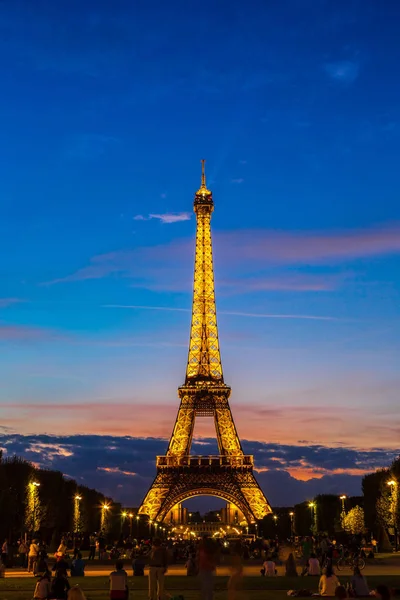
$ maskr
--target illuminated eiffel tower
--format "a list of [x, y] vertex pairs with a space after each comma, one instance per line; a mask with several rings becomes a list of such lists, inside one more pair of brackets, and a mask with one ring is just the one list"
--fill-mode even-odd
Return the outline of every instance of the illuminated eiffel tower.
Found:
[[[232, 389], [224, 383], [219, 346], [216, 313], [211, 233], [211, 217], [214, 207], [211, 191], [207, 190], [203, 159], [201, 186], [195, 195], [194, 206], [197, 222], [192, 318], [185, 384], [178, 388], [180, 406], [166, 455], [157, 457], [157, 474], [139, 510], [139, 514], [146, 515], [153, 521], [163, 521], [171, 510], [186, 499], [194, 496], [205, 495], [217, 496], [236, 506], [243, 514], [248, 523], [253, 523], [271, 512], [271, 507], [253, 475], [253, 456], [244, 455], [232, 416], [228, 400]], [[190, 454], [195, 421], [196, 417], [214, 417], [219, 451], [217, 456], [199, 456]]]

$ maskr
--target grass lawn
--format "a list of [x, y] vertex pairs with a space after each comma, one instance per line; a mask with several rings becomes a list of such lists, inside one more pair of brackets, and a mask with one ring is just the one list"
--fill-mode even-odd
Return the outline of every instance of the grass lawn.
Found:
[[[244, 588], [245, 592], [242, 596], [249, 600], [282, 600], [287, 597], [286, 590], [293, 589], [309, 588], [316, 591], [318, 583], [318, 578], [295, 578], [277, 577], [273, 578], [253, 577], [244, 577]], [[20, 578], [0, 579], [0, 600], [32, 600], [34, 587], [36, 579], [32, 578]], [[166, 580], [166, 588], [168, 593], [172, 595], [182, 594], [186, 600], [199, 600], [199, 583], [197, 577], [169, 576]], [[108, 579], [105, 575], [96, 577], [70, 578], [71, 585], [78, 584], [82, 587], [88, 600], [108, 600]], [[148, 600], [147, 589], [148, 581], [146, 577], [129, 577], [130, 596], [131, 600]], [[371, 590], [379, 583], [384, 583], [394, 588], [400, 588], [400, 576], [373, 576], [367, 577]], [[215, 582], [215, 600], [226, 600], [227, 577], [217, 576]], [[345, 584], [349, 580], [349, 576], [343, 576], [339, 574], [340, 581]]]

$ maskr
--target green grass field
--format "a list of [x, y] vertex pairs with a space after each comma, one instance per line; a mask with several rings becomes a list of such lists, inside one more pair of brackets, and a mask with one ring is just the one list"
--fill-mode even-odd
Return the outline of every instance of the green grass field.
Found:
[[[293, 578], [279, 577], [273, 578], [251, 577], [244, 577], [243, 592], [240, 596], [249, 600], [282, 600], [287, 597], [286, 590], [307, 588], [317, 591], [318, 578]], [[0, 579], [0, 600], [32, 600], [35, 582], [34, 578], [12, 578], [8, 579]], [[184, 596], [185, 600], [199, 600], [199, 583], [196, 577], [170, 576], [166, 579], [166, 590], [171, 596], [180, 594]], [[98, 577], [74, 578], [70, 580], [71, 585], [79, 584], [85, 593], [87, 600], [108, 600], [108, 579], [105, 575]], [[148, 600], [147, 588], [148, 582], [147, 577], [135, 578], [129, 578], [130, 600]], [[394, 588], [400, 588], [400, 576], [369, 576], [368, 581], [371, 590], [380, 583], [384, 583]], [[215, 600], [226, 600], [227, 577], [216, 577], [215, 584]], [[343, 576], [339, 575], [340, 581], [345, 584], [349, 580], [349, 576]]]

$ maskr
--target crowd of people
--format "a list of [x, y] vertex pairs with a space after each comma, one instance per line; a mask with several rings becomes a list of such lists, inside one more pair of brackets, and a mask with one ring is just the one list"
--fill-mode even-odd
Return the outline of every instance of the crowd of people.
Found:
[[[231, 573], [228, 584], [228, 600], [235, 600], [238, 590], [242, 587], [243, 565], [250, 558], [263, 560], [260, 572], [263, 577], [277, 577], [278, 571], [287, 577], [307, 577], [310, 583], [315, 578], [312, 588], [287, 592], [295, 596], [315, 594], [324, 597], [346, 598], [351, 597], [364, 597], [372, 595], [366, 579], [356, 564], [350, 581], [344, 587], [335, 573], [333, 563], [335, 545], [325, 536], [315, 538], [306, 536], [295, 544], [288, 540], [280, 545], [277, 539], [238, 539], [229, 541], [205, 537], [199, 540], [170, 539], [163, 541], [159, 539], [147, 540], [120, 540], [110, 547], [104, 546], [107, 559], [116, 559], [115, 570], [110, 573], [110, 600], [127, 600], [129, 595], [128, 575], [124, 568], [124, 560], [131, 563], [133, 576], [144, 576], [148, 566], [149, 600], [161, 600], [165, 598], [164, 579], [169, 564], [184, 560], [187, 575], [199, 577], [201, 589], [201, 599], [213, 600], [214, 578], [217, 567], [224, 555], [228, 555]], [[63, 537], [54, 555], [54, 563], [50, 569], [47, 545], [34, 538], [29, 544], [21, 540], [18, 545], [19, 564], [37, 577], [34, 594], [34, 600], [84, 600], [85, 596], [79, 586], [71, 586], [69, 577], [83, 577], [86, 571], [79, 541]], [[88, 562], [96, 557], [105, 558], [100, 536], [90, 536]], [[372, 594], [382, 600], [390, 600], [390, 590], [384, 586], [378, 586]], [[9, 547], [6, 539], [1, 548], [1, 565], [6, 565], [9, 558]], [[339, 551], [359, 553], [358, 541], [354, 540], [348, 547], [342, 546]]]

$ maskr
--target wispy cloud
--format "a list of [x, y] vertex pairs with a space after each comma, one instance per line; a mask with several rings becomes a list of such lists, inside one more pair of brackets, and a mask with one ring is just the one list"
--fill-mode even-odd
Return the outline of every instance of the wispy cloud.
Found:
[[149, 217], [151, 219], [157, 219], [164, 223], [168, 224], [190, 220], [192, 215], [188, 212], [183, 212], [179, 213], [175, 213], [155, 214], [150, 214]]
[[[242, 317], [272, 319], [282, 319], [319, 320], [328, 321], [337, 320], [336, 318], [331, 316], [308, 315], [260, 313], [229, 311], [223, 310], [218, 313], [221, 314]], [[103, 308], [127, 309], [142, 310], [151, 310], [173, 312], [191, 312], [191, 309], [187, 308], [171, 307], [137, 305], [136, 305], [103, 305]]]
[[353, 83], [357, 78], [359, 74], [359, 64], [354, 61], [338, 61], [338, 62], [325, 63], [324, 68], [329, 77], [335, 81], [345, 83]]
[[138, 475], [134, 472], [122, 470], [118, 467], [97, 467], [98, 472], [99, 471], [104, 471], [111, 474], [123, 475], [131, 477]]
[[150, 214], [146, 217], [143, 215], [139, 214], [133, 217], [134, 220], [139, 221], [145, 221], [149, 220], [154, 219], [158, 220], [165, 224], [169, 224], [178, 222], [187, 221], [191, 219], [191, 213], [187, 212], [181, 212], [179, 213], [174, 213], [154, 214]]
[[233, 178], [235, 179], [231, 179], [231, 183], [236, 184], [240, 184], [244, 182], [244, 179], [242, 178]]
[[23, 300], [18, 298], [12, 297], [8, 297], [10, 298], [0, 298], [0, 308], [6, 308], [15, 304], [21, 303], [25, 301]]

